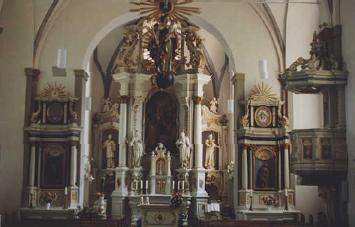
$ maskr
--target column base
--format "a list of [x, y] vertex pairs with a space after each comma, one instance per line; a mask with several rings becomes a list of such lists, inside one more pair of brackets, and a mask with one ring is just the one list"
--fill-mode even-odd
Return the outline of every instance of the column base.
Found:
[[112, 209], [111, 213], [112, 215], [112, 219], [120, 220], [121, 219], [125, 218], [126, 214], [126, 211], [128, 208], [126, 204], [127, 203], [126, 198], [127, 197], [122, 196], [112, 195]]
[[72, 186], [68, 187], [68, 196], [69, 194], [68, 203], [68, 208], [71, 209], [77, 209], [77, 208], [79, 204], [79, 187], [75, 186]]
[[38, 188], [33, 186], [30, 186], [26, 188], [25, 197], [24, 207], [33, 208], [39, 207], [38, 206], [38, 202], [39, 200], [38, 195], [39, 197]]
[[128, 191], [126, 183], [127, 183], [126, 181], [127, 173], [129, 169], [126, 167], [118, 167], [114, 170], [115, 172], [115, 181], [116, 179], [115, 185], [115, 189], [112, 193], [112, 196], [119, 196], [124, 197], [128, 196]]
[[206, 170], [203, 168], [199, 168], [197, 169], [193, 169], [192, 172], [193, 176], [191, 181], [192, 185], [192, 196], [195, 197], [208, 197], [208, 194], [205, 189], [205, 176]]

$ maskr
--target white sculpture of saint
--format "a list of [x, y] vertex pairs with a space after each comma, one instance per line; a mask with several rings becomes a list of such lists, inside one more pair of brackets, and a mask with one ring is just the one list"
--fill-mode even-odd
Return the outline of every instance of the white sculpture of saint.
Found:
[[129, 146], [132, 147], [131, 152], [132, 157], [131, 162], [131, 166], [134, 167], [140, 167], [141, 165], [141, 159], [143, 155], [143, 147], [142, 142], [139, 138], [138, 133], [138, 131], [136, 131], [134, 136], [132, 136], [132, 138], [128, 143]]
[[103, 113], [109, 112], [111, 108], [112, 102], [110, 98], [109, 97], [106, 99], [104, 99], [103, 107], [102, 112]]
[[210, 102], [210, 111], [214, 113], [217, 113], [217, 105], [218, 103], [216, 98], [214, 96], [213, 98]]
[[116, 150], [116, 145], [114, 141], [112, 139], [112, 134], [109, 134], [107, 139], [104, 141], [103, 146], [103, 150], [105, 151], [106, 155], [106, 168], [114, 168], [114, 154]]
[[188, 135], [187, 137], [183, 131], [180, 134], [180, 136], [176, 142], [176, 146], [178, 147], [180, 156], [180, 166], [184, 168], [190, 168], [190, 164], [191, 150], [192, 146], [188, 137]]
[[206, 148], [205, 165], [206, 169], [215, 169], [215, 161], [214, 154], [215, 148], [219, 148], [219, 146], [215, 143], [215, 139], [214, 139], [212, 134], [209, 134], [208, 137], [205, 142]]

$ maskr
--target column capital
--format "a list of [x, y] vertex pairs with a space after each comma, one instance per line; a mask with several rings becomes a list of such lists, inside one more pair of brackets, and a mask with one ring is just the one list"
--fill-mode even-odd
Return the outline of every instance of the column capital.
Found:
[[200, 104], [201, 104], [203, 97], [199, 96], [195, 96], [192, 98], [195, 105]]
[[234, 85], [240, 81], [244, 81], [245, 79], [245, 74], [243, 73], [234, 73], [234, 74], [231, 80], [232, 80], [233, 85]]
[[24, 69], [24, 70], [27, 77], [33, 77], [34, 79], [38, 80], [38, 77], [40, 73], [40, 70], [35, 68], [28, 68], [30, 67]]
[[121, 104], [125, 104], [129, 103], [130, 97], [127, 95], [121, 95], [119, 98]]
[[87, 81], [89, 77], [88, 73], [84, 70], [82, 69], [74, 69], [74, 73], [75, 77], [81, 77], [81, 78], [85, 80], [83, 81]]

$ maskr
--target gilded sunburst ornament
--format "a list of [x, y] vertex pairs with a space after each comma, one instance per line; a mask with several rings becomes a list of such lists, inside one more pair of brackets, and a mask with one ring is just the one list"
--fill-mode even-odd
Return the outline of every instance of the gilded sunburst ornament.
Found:
[[273, 102], [278, 100], [278, 99], [277, 95], [273, 92], [273, 90], [271, 86], [262, 82], [254, 87], [251, 92], [250, 100], [264, 102]]
[[139, 7], [129, 10], [132, 12], [137, 12], [146, 19], [149, 20], [154, 19], [159, 20], [161, 16], [168, 16], [172, 18], [170, 19], [177, 20], [188, 20], [187, 16], [194, 14], [199, 13], [199, 8], [195, 7], [185, 6], [193, 1], [191, 0], [142, 0], [140, 1], [132, 1], [131, 4]]
[[43, 97], [59, 98], [63, 98], [68, 96], [67, 95], [65, 91], [65, 86], [61, 84], [57, 84], [56, 82], [52, 83], [48, 83], [47, 86], [42, 92], [40, 96]]

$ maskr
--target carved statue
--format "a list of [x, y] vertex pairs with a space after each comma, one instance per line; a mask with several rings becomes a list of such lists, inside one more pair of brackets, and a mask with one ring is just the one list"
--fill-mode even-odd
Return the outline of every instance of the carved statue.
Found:
[[133, 58], [133, 53], [138, 42], [140, 37], [138, 29], [136, 26], [132, 26], [134, 27], [128, 29], [124, 36], [123, 41], [119, 55], [118, 55], [116, 64], [120, 67], [128, 67], [128, 68], [136, 65], [136, 61]]
[[114, 168], [114, 160], [116, 148], [116, 144], [112, 139], [112, 134], [109, 134], [107, 139], [104, 141], [103, 146], [103, 150], [105, 151], [106, 155], [106, 168]]
[[70, 123], [77, 124], [79, 119], [78, 114], [78, 113], [74, 111], [74, 103], [71, 102], [69, 105], [70, 122]]
[[215, 139], [214, 139], [212, 134], [209, 134], [207, 140], [205, 141], [206, 149], [205, 163], [205, 167], [208, 169], [214, 169], [215, 167], [215, 161], [214, 154], [215, 148], [219, 148], [219, 146], [215, 143]]
[[196, 32], [196, 28], [192, 27], [188, 27], [185, 32], [186, 42], [187, 47], [190, 53], [190, 60], [188, 64], [187, 65], [192, 67], [193, 72], [194, 71], [198, 71], [200, 69], [204, 69], [206, 64], [206, 60], [203, 52], [202, 39], [198, 36]]
[[102, 113], [106, 113], [106, 112], [110, 111], [112, 103], [111, 99], [109, 97], [106, 99], [104, 99]]
[[30, 123], [35, 123], [33, 124], [39, 123], [40, 120], [39, 117], [41, 110], [41, 106], [39, 103], [38, 108], [35, 112], [32, 113], [30, 121], [32, 122]]
[[128, 144], [131, 148], [131, 156], [132, 154], [131, 165], [133, 167], [139, 167], [141, 166], [140, 162], [143, 155], [143, 147], [142, 142], [139, 138], [138, 133], [138, 131], [136, 131], [135, 136], [134, 134], [129, 142], [128, 140]]
[[179, 139], [176, 142], [176, 146], [178, 147], [180, 156], [180, 166], [184, 168], [190, 168], [191, 151], [192, 147], [192, 146], [189, 139], [185, 134], [184, 132], [181, 132]]
[[210, 102], [210, 111], [214, 113], [217, 113], [217, 107], [218, 103], [216, 98], [214, 96]]

